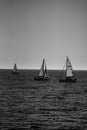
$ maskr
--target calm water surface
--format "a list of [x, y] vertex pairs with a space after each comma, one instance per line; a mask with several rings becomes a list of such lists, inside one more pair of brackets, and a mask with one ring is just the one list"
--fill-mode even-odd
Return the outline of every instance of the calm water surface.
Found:
[[49, 71], [50, 79], [49, 81], [43, 82], [39, 81], [34, 81], [32, 78], [38, 74], [38, 71], [32, 70], [20, 70], [20, 74], [16, 75], [11, 74], [11, 70], [0, 70], [0, 130], [10, 130], [15, 129], [15, 130], [19, 129], [30, 130], [75, 130], [87, 130], [87, 71], [75, 71], [75, 74], [77, 78], [78, 82], [70, 84], [71, 83], [60, 83], [58, 82], [59, 78], [58, 76], [60, 72], [61, 71]]

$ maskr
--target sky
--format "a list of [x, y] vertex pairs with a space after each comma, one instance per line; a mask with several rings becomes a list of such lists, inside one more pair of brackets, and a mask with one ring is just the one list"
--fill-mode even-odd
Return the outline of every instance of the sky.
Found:
[[77, 69], [81, 69], [87, 70], [87, 0], [0, 0], [0, 68], [12, 68], [15, 62], [16, 63], [17, 63], [18, 68], [21, 69], [39, 69], [41, 66], [43, 58], [45, 58], [48, 70], [49, 69], [62, 69], [65, 63], [66, 57], [67, 55], [72, 63], [73, 69], [79, 70]]

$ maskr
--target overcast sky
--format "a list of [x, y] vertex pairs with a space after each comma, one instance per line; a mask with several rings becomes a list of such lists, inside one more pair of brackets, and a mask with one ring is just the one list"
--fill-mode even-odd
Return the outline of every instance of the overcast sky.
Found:
[[73, 69], [87, 69], [87, 0], [0, 0], [0, 68], [12, 68], [15, 62], [17, 63], [18, 67], [18, 68], [25, 69], [33, 69], [40, 68], [42, 61], [43, 58], [45, 58], [48, 69], [62, 69], [66, 59], [66, 56], [69, 56], [70, 59], [73, 67]]

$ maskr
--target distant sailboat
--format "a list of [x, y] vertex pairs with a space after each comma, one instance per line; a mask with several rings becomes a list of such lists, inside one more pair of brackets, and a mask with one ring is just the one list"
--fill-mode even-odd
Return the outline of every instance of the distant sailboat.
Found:
[[34, 77], [35, 80], [48, 80], [49, 78], [49, 77], [46, 65], [45, 59], [43, 59], [43, 60], [39, 74], [39, 75]]
[[16, 63], [15, 62], [14, 67], [12, 73], [13, 74], [19, 74]]
[[65, 74], [65, 78], [62, 77], [62, 73], [60, 76], [59, 82], [68, 82], [73, 83], [71, 82], [76, 82], [76, 79], [73, 73], [73, 71], [71, 63], [67, 55], [66, 64], [66, 69]]

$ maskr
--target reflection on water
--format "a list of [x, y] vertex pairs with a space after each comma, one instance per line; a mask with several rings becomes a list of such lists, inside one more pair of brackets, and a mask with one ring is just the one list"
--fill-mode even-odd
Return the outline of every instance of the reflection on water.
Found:
[[76, 71], [75, 73], [79, 82], [71, 84], [65, 83], [60, 83], [59, 84], [57, 75], [59, 75], [59, 71], [51, 71], [49, 72], [50, 76], [50, 80], [45, 82], [40, 82], [32, 80], [34, 76], [38, 74], [38, 71], [31, 70], [25, 71], [20, 70], [20, 74], [18, 75], [12, 75], [9, 70], [1, 70], [0, 73], [0, 129], [3, 130], [32, 130], [73, 130], [71, 129], [76, 130], [78, 129], [85, 130], [87, 129], [87, 72], [85, 71]]

